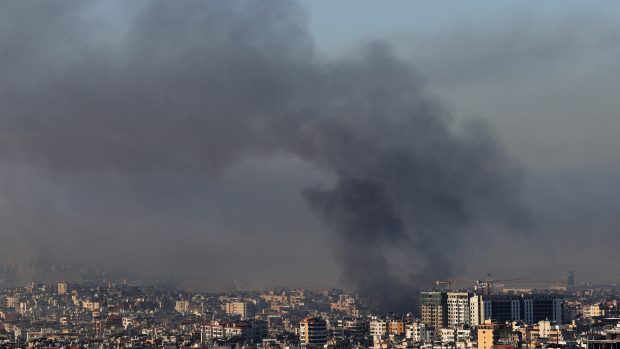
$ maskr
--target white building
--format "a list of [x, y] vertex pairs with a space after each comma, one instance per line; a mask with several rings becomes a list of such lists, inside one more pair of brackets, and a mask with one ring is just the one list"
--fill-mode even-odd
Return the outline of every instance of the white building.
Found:
[[485, 315], [484, 309], [484, 304], [481, 295], [473, 295], [469, 300], [470, 315], [469, 326], [476, 326], [484, 323]]
[[455, 341], [455, 330], [451, 328], [443, 328], [440, 330], [441, 338], [441, 342], [445, 344], [448, 343], [454, 343]]
[[369, 325], [370, 334], [373, 338], [373, 342], [376, 342], [386, 338], [387, 334], [387, 323], [384, 319], [372, 318]]
[[470, 300], [471, 294], [467, 292], [448, 292], [447, 295], [447, 324], [448, 328], [453, 328], [460, 327], [464, 325], [469, 325], [471, 316], [470, 309]]
[[584, 304], [582, 308], [582, 313], [584, 318], [586, 318], [599, 317], [604, 315], [604, 311], [602, 306], [599, 304]]

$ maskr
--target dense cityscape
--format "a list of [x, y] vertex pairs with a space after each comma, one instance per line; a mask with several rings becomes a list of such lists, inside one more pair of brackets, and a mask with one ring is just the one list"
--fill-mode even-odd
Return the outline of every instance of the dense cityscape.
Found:
[[419, 292], [419, 309], [387, 314], [371, 311], [357, 297], [355, 293], [339, 289], [316, 291], [300, 289], [274, 289], [262, 291], [239, 291], [227, 293], [188, 292], [149, 286], [133, 286], [124, 282], [102, 284], [61, 282], [50, 284], [32, 282], [22, 287], [3, 288], [0, 294], [0, 342], [3, 348], [113, 348], [182, 347], [205, 348], [453, 348], [507, 349], [528, 348], [573, 348], [606, 349], [615, 348], [620, 342], [620, 287], [604, 284], [574, 284], [574, 273], [568, 272], [566, 286], [555, 286], [551, 289], [509, 288], [490, 279], [480, 280], [470, 289], [450, 289], [457, 283], [437, 281], [438, 289]]

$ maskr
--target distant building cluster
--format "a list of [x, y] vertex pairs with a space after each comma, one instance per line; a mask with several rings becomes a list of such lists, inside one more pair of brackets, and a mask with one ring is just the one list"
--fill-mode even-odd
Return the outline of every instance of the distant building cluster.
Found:
[[0, 348], [198, 348], [324, 348], [517, 349], [571, 348], [596, 349], [618, 349], [620, 342], [620, 289], [613, 285], [574, 285], [574, 274], [564, 290], [525, 290], [505, 289], [494, 291], [473, 289], [453, 290], [434, 290], [419, 292], [419, 309], [403, 309], [402, 313], [379, 314], [368, 310], [353, 293], [335, 289], [320, 292], [300, 289], [274, 289], [261, 292], [203, 293], [110, 283], [105, 285], [82, 283], [30, 284], [24, 287], [5, 288], [0, 291]]
[[521, 321], [528, 325], [532, 325], [542, 320], [548, 320], [558, 323], [562, 323], [563, 306], [564, 298], [561, 294], [532, 294], [510, 295], [479, 295], [471, 292], [461, 291], [453, 292], [435, 291], [422, 292], [420, 297], [422, 322], [440, 328], [452, 328], [464, 326], [476, 326], [482, 324], [487, 320], [493, 320], [498, 322]]

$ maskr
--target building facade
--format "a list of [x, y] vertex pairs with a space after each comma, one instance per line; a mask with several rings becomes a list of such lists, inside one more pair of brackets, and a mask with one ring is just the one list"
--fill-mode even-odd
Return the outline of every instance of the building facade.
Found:
[[246, 319], [254, 317], [255, 313], [255, 307], [254, 303], [243, 301], [239, 301], [235, 302], [230, 302], [226, 304], [226, 308], [225, 310], [228, 315], [238, 316], [242, 319]]
[[472, 294], [468, 292], [447, 292], [447, 328], [453, 328], [462, 327], [470, 324], [471, 317], [470, 310], [470, 299]]
[[422, 322], [428, 325], [435, 327], [436, 329], [445, 328], [447, 325], [448, 310], [447, 297], [447, 293], [440, 291], [429, 291], [427, 292], [421, 292], [421, 312]]
[[328, 337], [327, 328], [327, 322], [319, 317], [307, 317], [301, 321], [299, 331], [300, 344], [305, 347], [321, 347], [325, 345], [327, 341]]
[[446, 328], [459, 328], [465, 326], [474, 326], [482, 324], [486, 320], [492, 320], [497, 323], [502, 323], [516, 321], [523, 321], [531, 326], [543, 320], [548, 320], [560, 325], [564, 322], [563, 315], [564, 299], [562, 295], [556, 294], [493, 295], [476, 295], [466, 292], [449, 292], [433, 291], [421, 293], [421, 308], [422, 322], [437, 329]]

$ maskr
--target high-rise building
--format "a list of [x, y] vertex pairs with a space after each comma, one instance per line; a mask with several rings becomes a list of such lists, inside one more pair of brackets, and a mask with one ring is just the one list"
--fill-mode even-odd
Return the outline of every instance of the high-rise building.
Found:
[[483, 304], [482, 295], [475, 294], [470, 297], [469, 303], [470, 311], [470, 320], [469, 324], [472, 326], [476, 326], [484, 322], [485, 317], [484, 314], [484, 308]]
[[495, 295], [485, 296], [487, 295], [481, 297], [482, 307], [481, 313], [483, 314], [481, 320], [487, 320], [491, 319], [499, 323], [503, 323], [518, 320], [522, 320], [522, 307], [523, 301], [522, 296], [516, 295]]
[[432, 291], [421, 293], [421, 306], [422, 322], [435, 327], [435, 329], [448, 328], [455, 329], [466, 325], [473, 326], [481, 324], [486, 320], [492, 320], [498, 323], [502, 323], [521, 320], [531, 325], [543, 320], [548, 320], [559, 324], [563, 324], [563, 295], [555, 294], [496, 295], [477, 295], [467, 292], [450, 292]]
[[447, 326], [448, 309], [447, 298], [447, 293], [439, 291], [429, 291], [427, 292], [422, 292], [420, 297], [422, 321], [425, 324], [433, 326], [437, 329], [444, 328]]
[[319, 317], [306, 317], [300, 324], [300, 333], [299, 331], [301, 345], [305, 347], [321, 347], [326, 344], [327, 340], [327, 325], [326, 321]]
[[563, 297], [552, 294], [532, 294], [532, 295], [523, 295], [523, 320], [528, 324], [533, 324], [543, 320], [549, 320], [558, 324], [564, 323], [562, 317]]
[[461, 327], [465, 325], [469, 325], [471, 316], [470, 311], [470, 299], [473, 294], [466, 292], [447, 292], [447, 327], [452, 328]]
[[500, 295], [482, 296], [478, 301], [478, 305], [471, 305], [471, 308], [480, 307], [479, 316], [480, 320], [487, 320], [491, 319], [496, 322], [503, 323], [512, 321], [521, 320], [531, 325], [537, 323], [542, 320], [549, 320], [559, 324], [563, 323], [562, 315], [563, 305], [563, 296], [555, 294], [528, 294], [524, 295]]
[[573, 290], [575, 285], [574, 275], [574, 271], [568, 271], [567, 276], [567, 291]]

